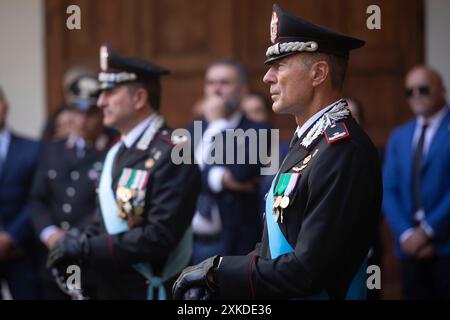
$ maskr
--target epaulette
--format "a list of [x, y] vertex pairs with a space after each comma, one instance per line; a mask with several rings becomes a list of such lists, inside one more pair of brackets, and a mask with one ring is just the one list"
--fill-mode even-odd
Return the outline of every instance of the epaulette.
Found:
[[173, 140], [167, 135], [163, 135], [165, 134], [161, 133], [157, 135], [157, 138], [171, 145], [175, 145], [177, 143], [173, 142]]
[[347, 128], [344, 122], [337, 122], [326, 129], [324, 133], [328, 144], [332, 144], [344, 139], [348, 138], [350, 136]]
[[[301, 143], [302, 146], [308, 149], [312, 145], [324, 134], [327, 135], [327, 130], [333, 126], [336, 127], [340, 120], [344, 119], [350, 116], [350, 111], [346, 100], [340, 100], [328, 111], [319, 118], [313, 126], [307, 133]], [[333, 132], [330, 132], [329, 137], [332, 137], [332, 141], [336, 141], [337, 138], [343, 139], [343, 136], [335, 137]], [[340, 124], [337, 129], [340, 133], [342, 130]], [[344, 131], [348, 134], [348, 130]]]

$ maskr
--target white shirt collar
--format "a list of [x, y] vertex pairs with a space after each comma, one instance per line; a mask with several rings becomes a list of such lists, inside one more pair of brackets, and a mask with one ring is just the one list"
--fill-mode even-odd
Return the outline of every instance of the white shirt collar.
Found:
[[[449, 109], [449, 106], [444, 106], [443, 108], [427, 120], [428, 125], [428, 129], [438, 128], [440, 124]], [[422, 127], [425, 122], [425, 118], [422, 116], [418, 116], [417, 119], [417, 126]]]
[[334, 105], [336, 104], [343, 99], [339, 99], [326, 107], [322, 109], [316, 113], [305, 122], [301, 127], [297, 127], [296, 132], [298, 137], [300, 138], [316, 121], [326, 112]]
[[243, 112], [237, 111], [228, 118], [222, 118], [209, 122], [204, 134], [203, 137], [206, 141], [210, 141], [211, 137], [227, 129], [236, 129], [239, 124], [243, 116]]
[[124, 144], [127, 148], [130, 148], [142, 134], [149, 125], [157, 113], [155, 112], [149, 116], [142, 121], [136, 126], [126, 135], [122, 135], [121, 139]]
[[[437, 113], [427, 120], [428, 126], [424, 138], [424, 144], [423, 149], [424, 155], [427, 155], [435, 135], [437, 132], [445, 116], [449, 110], [449, 106], [445, 106]], [[417, 119], [412, 141], [412, 145], [413, 149], [415, 149], [420, 138], [421, 133], [423, 125], [425, 122], [425, 118], [421, 116], [418, 116]]]
[[10, 130], [6, 127], [5, 127], [1, 130], [0, 131], [0, 139], [3, 139], [9, 136], [10, 136]]
[[242, 118], [243, 114], [242, 112], [238, 111], [239, 112], [235, 112], [228, 120], [228, 123], [227, 128], [232, 129], [236, 128], [239, 124]]
[[6, 127], [0, 131], [0, 159], [5, 159], [7, 154], [11, 138], [11, 134], [10, 130]]

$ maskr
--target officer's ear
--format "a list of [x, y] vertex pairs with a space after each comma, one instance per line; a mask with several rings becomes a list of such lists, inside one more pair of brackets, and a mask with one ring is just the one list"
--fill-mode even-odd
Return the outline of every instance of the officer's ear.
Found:
[[329, 65], [327, 61], [323, 60], [318, 60], [320, 61], [316, 61], [311, 67], [310, 70], [310, 74], [312, 82], [312, 87], [316, 87], [322, 84], [327, 78], [329, 74]]
[[139, 88], [135, 90], [133, 96], [133, 101], [136, 109], [139, 110], [143, 108], [146, 108], [148, 104], [148, 91], [143, 88]]

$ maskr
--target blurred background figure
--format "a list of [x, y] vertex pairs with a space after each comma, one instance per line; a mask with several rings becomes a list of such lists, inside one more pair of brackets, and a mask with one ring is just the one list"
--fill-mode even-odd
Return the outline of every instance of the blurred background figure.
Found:
[[[80, 82], [80, 78], [89, 79], [96, 79], [96, 74], [88, 68], [79, 65], [68, 69], [64, 75], [62, 85], [63, 89], [64, 101], [58, 109], [52, 114], [47, 122], [43, 135], [43, 140], [47, 142], [52, 142], [68, 138], [72, 134], [78, 135], [81, 130], [83, 120], [78, 111], [83, 110], [91, 106], [95, 105], [97, 98], [88, 96], [93, 89], [91, 87], [96, 84], [88, 80]], [[118, 135], [111, 129], [106, 129], [101, 126], [102, 130], [110, 136]]]
[[365, 125], [364, 111], [362, 105], [358, 99], [354, 98], [346, 98], [348, 103], [348, 106], [350, 110], [353, 117], [360, 126], [360, 127], [364, 129]]
[[[47, 250], [51, 250], [66, 234], [78, 235], [91, 221], [96, 208], [96, 189], [104, 158], [113, 137], [106, 135], [102, 122], [102, 112], [96, 107], [96, 103], [99, 91], [99, 84], [95, 76], [88, 73], [73, 79], [73, 83], [69, 86], [71, 94], [68, 100], [73, 125], [67, 138], [46, 144], [43, 149], [30, 197], [30, 210], [36, 232], [42, 244], [41, 276], [43, 280], [43, 294], [45, 299], [60, 299], [67, 298], [56, 286], [53, 278], [45, 267], [45, 261], [47, 254]], [[95, 297], [95, 290], [88, 274], [83, 279], [85, 289], [91, 297]]]
[[242, 109], [248, 119], [255, 122], [260, 123], [264, 123], [266, 124], [270, 122], [271, 108], [269, 102], [265, 96], [257, 93], [252, 93], [245, 96], [242, 101]]
[[47, 122], [42, 138], [44, 142], [51, 142], [60, 140], [65, 139], [69, 137], [71, 133], [77, 131], [76, 126], [77, 125], [76, 120], [77, 112], [72, 108], [66, 106], [62, 106], [54, 112], [50, 117]]
[[397, 252], [401, 259], [402, 285], [404, 297], [408, 299], [450, 299], [450, 124], [450, 116], [449, 107], [446, 101], [446, 90], [439, 73], [427, 66], [416, 66], [406, 75], [405, 94], [415, 118], [395, 130], [389, 139], [384, 168], [384, 210], [390, 226], [396, 237], [397, 243]]
[[36, 244], [26, 203], [30, 187], [37, 162], [39, 149], [38, 143], [19, 136], [12, 132], [6, 125], [6, 119], [8, 111], [8, 102], [0, 86], [0, 290], [0, 300], [3, 292], [11, 296], [2, 298], [23, 299], [38, 299], [38, 283], [35, 252]]
[[[271, 108], [272, 102], [264, 95], [257, 93], [250, 93], [245, 96], [242, 101], [242, 109], [248, 119], [266, 126], [271, 129], [274, 127], [271, 120], [272, 120], [273, 112]], [[258, 189], [259, 197], [259, 211], [262, 215], [265, 209], [265, 194], [269, 191], [274, 175], [262, 175], [260, 178], [259, 191]], [[289, 147], [289, 141], [280, 138], [278, 147], [279, 153], [279, 159], [284, 159], [287, 154]], [[276, 150], [271, 145], [271, 149]]]
[[[234, 164], [208, 164], [204, 161], [211, 151], [211, 144], [214, 136], [221, 135], [224, 142], [222, 153], [225, 160], [225, 129], [268, 129], [267, 125], [259, 124], [248, 119], [242, 111], [242, 99], [248, 92], [248, 77], [247, 72], [241, 64], [230, 60], [221, 60], [210, 65], [205, 73], [204, 92], [204, 97], [196, 108], [202, 111], [201, 122], [203, 136], [200, 143], [195, 146], [195, 156], [201, 170], [202, 180], [202, 189], [197, 204], [197, 210], [192, 223], [194, 234], [194, 243], [193, 262], [197, 263], [215, 254], [227, 255], [238, 254], [243, 254], [252, 249], [259, 238], [262, 228], [262, 220], [259, 212], [258, 199], [260, 164], [249, 164], [249, 141], [243, 144], [238, 145], [235, 138]], [[237, 164], [236, 156], [240, 152], [245, 152], [247, 164]], [[191, 132], [194, 127], [190, 125]]]

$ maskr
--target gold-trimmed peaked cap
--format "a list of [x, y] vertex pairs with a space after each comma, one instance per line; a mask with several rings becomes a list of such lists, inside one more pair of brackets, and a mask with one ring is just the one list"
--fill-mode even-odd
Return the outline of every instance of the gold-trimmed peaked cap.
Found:
[[271, 46], [267, 49], [266, 54], [267, 59], [264, 63], [270, 63], [284, 57], [302, 52], [321, 52], [340, 56], [348, 59], [349, 51], [355, 49], [362, 47], [365, 43], [364, 41], [312, 23], [301, 18], [290, 14], [282, 9], [278, 4], [274, 4], [270, 25], [270, 32]]
[[112, 51], [107, 44], [105, 44], [100, 47], [100, 72], [98, 78], [100, 82], [100, 89], [103, 90], [111, 89], [119, 84], [130, 82], [145, 82], [170, 73], [169, 70], [145, 60], [136, 58], [123, 56]]

